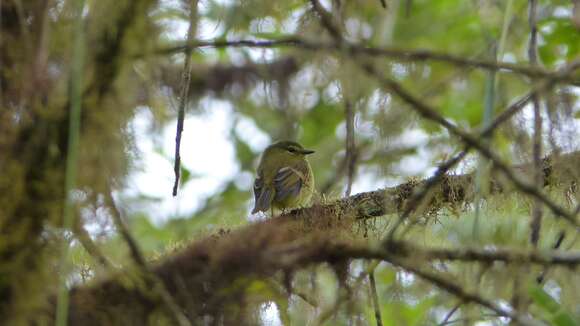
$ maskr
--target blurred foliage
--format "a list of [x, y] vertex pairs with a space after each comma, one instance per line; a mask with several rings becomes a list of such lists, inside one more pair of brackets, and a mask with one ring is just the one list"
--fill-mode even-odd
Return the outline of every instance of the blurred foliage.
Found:
[[[231, 106], [229, 129], [224, 136], [234, 149], [233, 173], [212, 175], [217, 186], [195, 198], [170, 198], [169, 187], [162, 197], [141, 192], [133, 185], [149, 154], [139, 150], [140, 144], [152, 142], [152, 153], [172, 163], [173, 149], [163, 142], [164, 130], [174, 129], [183, 62], [182, 53], [160, 54], [155, 52], [184, 41], [190, 14], [188, 1], [150, 0], [89, 1], [85, 11], [86, 57], [77, 203], [81, 223], [88, 229], [99, 249], [118, 268], [132, 266], [129, 252], [110, 221], [112, 209], [103, 202], [103, 193], [115, 192], [117, 203], [141, 249], [152, 262], [159, 263], [194, 240], [224, 234], [265, 216], [249, 216], [254, 168], [267, 142], [289, 137], [318, 152], [311, 157], [320, 203], [341, 197], [346, 187], [345, 138], [345, 99], [353, 102], [357, 167], [354, 182], [354, 192], [371, 190], [430, 175], [436, 165], [464, 147], [439, 126], [418, 118], [411, 108], [383, 90], [342, 52], [308, 51], [289, 46], [271, 49], [229, 48], [203, 48], [192, 51], [193, 74], [187, 116], [201, 119], [224, 103]], [[15, 316], [15, 324], [32, 319], [52, 293], [58, 256], [54, 247], [66, 234], [59, 229], [62, 210], [68, 99], [67, 91], [73, 19], [69, 1], [8, 1], [0, 1], [0, 191], [0, 312], [0, 316]], [[384, 10], [379, 0], [321, 1], [333, 13], [349, 41], [365, 46], [416, 49], [452, 54], [469, 59], [489, 59], [491, 50], [502, 36], [508, 41], [499, 60], [526, 66], [529, 35], [527, 2], [516, 1], [510, 17], [506, 17], [505, 1], [415, 0], [388, 0]], [[290, 295], [280, 274], [271, 280], [244, 280], [248, 323], [302, 325], [315, 322], [325, 310], [332, 311], [325, 325], [367, 325], [375, 322], [366, 279], [355, 283], [366, 268], [362, 261], [350, 263], [349, 290], [341, 289], [331, 266], [319, 265], [295, 273]], [[472, 205], [443, 208], [436, 216], [413, 216], [404, 228], [404, 238], [425, 246], [505, 246], [529, 248], [529, 222], [532, 200], [515, 193], [484, 199], [477, 219]], [[317, 42], [332, 41], [307, 1], [203, 0], [197, 6], [197, 38], [205, 40], [276, 40], [292, 34]], [[411, 62], [389, 57], [366, 58], [452, 122], [470, 131], [477, 131], [483, 120], [486, 71], [423, 59]], [[375, 269], [383, 325], [436, 325], [458, 303], [456, 298], [385, 262]], [[509, 303], [516, 292], [515, 277], [530, 285], [541, 267], [498, 264], [436, 263], [425, 268], [452, 274], [456, 281], [494, 301]], [[539, 1], [539, 53], [542, 66], [552, 70], [580, 55], [580, 31], [571, 23], [571, 1]], [[555, 325], [571, 325], [579, 323], [580, 275], [564, 268], [549, 269], [549, 293], [538, 286], [521, 295], [531, 300], [531, 314]], [[561, 85], [546, 95], [544, 152], [548, 154], [578, 150], [579, 88]], [[531, 160], [531, 110], [526, 110], [497, 131], [490, 146], [513, 164]], [[536, 80], [503, 70], [497, 72], [496, 114], [524, 94]], [[71, 284], [87, 284], [108, 275], [78, 241], [73, 241]], [[550, 248], [560, 229], [568, 229], [565, 249], [580, 249], [575, 231], [545, 211], [539, 248]], [[385, 235], [394, 216], [386, 216], [354, 228], [353, 233], [373, 244]], [[461, 306], [451, 318], [473, 324], [479, 321], [506, 322], [480, 308]], [[181, 192], [202, 185], [208, 176], [185, 164], [181, 166]], [[549, 191], [565, 207], [576, 203], [576, 194], [565, 185]], [[478, 159], [474, 154], [453, 172], [472, 172]], [[132, 126], [144, 111], [148, 128], [138, 134]], [[193, 211], [175, 209], [185, 200], [197, 203]], [[195, 151], [197, 160], [207, 159], [193, 147], [181, 151]], [[503, 20], [509, 21], [506, 35], [501, 35]], [[173, 172], [169, 171], [146, 171], [165, 176]], [[237, 128], [242, 122], [251, 124], [251, 129]], [[340, 302], [346, 291], [350, 297]], [[528, 267], [526, 275], [517, 274]]]

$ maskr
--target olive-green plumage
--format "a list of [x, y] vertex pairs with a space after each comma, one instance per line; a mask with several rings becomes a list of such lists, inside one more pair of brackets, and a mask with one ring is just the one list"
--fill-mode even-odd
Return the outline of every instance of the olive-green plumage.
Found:
[[306, 155], [314, 153], [314, 151], [305, 149], [298, 143], [291, 141], [281, 141], [273, 144], [266, 148], [261, 158], [254, 185], [255, 204], [252, 214], [262, 211], [266, 212], [271, 209], [275, 208], [279, 209], [294, 208], [307, 204], [312, 196], [314, 188], [314, 177], [309, 163], [306, 158]]

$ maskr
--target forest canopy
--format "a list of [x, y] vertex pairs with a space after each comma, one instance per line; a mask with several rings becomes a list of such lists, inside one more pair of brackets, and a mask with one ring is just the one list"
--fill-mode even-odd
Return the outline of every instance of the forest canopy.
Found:
[[[0, 0], [0, 261], [0, 320], [7, 325], [554, 325], [580, 325], [579, 179], [580, 175], [580, 1], [336, 0], [267, 1], [198, 0]], [[316, 152], [308, 156], [315, 182], [311, 202], [298, 208], [250, 214], [254, 203], [253, 184], [262, 151], [277, 140], [293, 140]]]

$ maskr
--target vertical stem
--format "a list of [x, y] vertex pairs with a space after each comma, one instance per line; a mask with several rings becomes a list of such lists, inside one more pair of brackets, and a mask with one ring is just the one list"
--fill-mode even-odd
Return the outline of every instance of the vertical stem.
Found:
[[[542, 189], [543, 183], [543, 175], [541, 155], [542, 149], [542, 121], [540, 113], [540, 102], [538, 93], [533, 93], [531, 96], [534, 116], [533, 120], [533, 146], [532, 150], [533, 162], [533, 184], [538, 190]], [[537, 0], [528, 0], [528, 16], [530, 31], [530, 38], [528, 46], [528, 56], [531, 66], [538, 66], [537, 51], [537, 28], [536, 24], [537, 8]], [[542, 214], [542, 201], [535, 199], [533, 205], [530, 223], [530, 241], [533, 247], [536, 248], [539, 240]], [[516, 277], [514, 281], [514, 287], [513, 308], [522, 310], [526, 309], [530, 301], [525, 299], [525, 291], [520, 290], [527, 280], [527, 278]], [[516, 273], [525, 268], [530, 268], [526, 266], [521, 266]]]
[[[3, 108], [3, 90], [2, 79], [1, 77], [0, 79], [0, 108]], [[3, 5], [2, 0], [0, 0], [0, 28], [3, 26], [2, 21], [2, 9]], [[1, 29], [0, 30], [0, 48], [4, 48], [3, 43], [3, 33]], [[4, 66], [2, 60], [3, 56], [1, 54], [0, 57], [0, 67], [2, 67]]]
[[345, 196], [349, 196], [351, 194], [352, 186], [354, 179], [356, 164], [355, 144], [354, 135], [354, 114], [352, 104], [348, 98], [345, 102], [345, 109], [346, 131], [346, 152], [347, 178], [347, 187], [345, 192]]
[[380, 309], [379, 300], [376, 287], [376, 283], [374, 275], [374, 268], [369, 274], [370, 288], [372, 301], [374, 309], [376, 321], [376, 325], [378, 326], [382, 326], [382, 319]]
[[[540, 112], [540, 100], [538, 94], [533, 94], [532, 99], [534, 115], [533, 153], [534, 169], [534, 185], [540, 189], [543, 185], [543, 175], [541, 155], [542, 155], [542, 118]], [[529, 15], [530, 37], [528, 52], [529, 59], [532, 66], [538, 65], [537, 50], [537, 0], [529, 0]], [[542, 204], [539, 200], [535, 200], [532, 215], [530, 226], [531, 231], [530, 238], [531, 244], [536, 248], [539, 240], [542, 215]]]
[[497, 53], [497, 60], [502, 60], [503, 53], [504, 53], [508, 30], [510, 23], [512, 15], [513, 7], [513, 0], [509, 0], [506, 5], [506, 7], [504, 19], [502, 27], [502, 31], [498, 46]]
[[[489, 171], [489, 162], [482, 158], [479, 163], [479, 167], [477, 175], [476, 184], [475, 213], [475, 217], [472, 230], [473, 237], [477, 242], [478, 234], [479, 220], [481, 208], [480, 205], [480, 199], [488, 192], [488, 186], [487, 182]], [[483, 119], [483, 129], [488, 128], [493, 119], [496, 94], [497, 75], [495, 71], [489, 71], [485, 86], [484, 108]], [[502, 31], [499, 40], [495, 46], [495, 49], [490, 53], [494, 61], [500, 60], [504, 52], [510, 22], [512, 17], [513, 5], [513, 0], [508, 0], [506, 6], [502, 27]], [[485, 143], [490, 142], [490, 136], [486, 136], [482, 138]]]
[[77, 168], [78, 150], [80, 131], [80, 121], [81, 113], [83, 68], [84, 42], [83, 18], [82, 14], [85, 4], [84, 0], [75, 1], [76, 7], [76, 19], [72, 52], [72, 60], [69, 83], [70, 111], [65, 177], [63, 223], [62, 227], [63, 233], [63, 237], [60, 250], [61, 257], [59, 275], [59, 285], [57, 297], [57, 307], [55, 324], [58, 326], [66, 326], [68, 319], [69, 296], [66, 282], [69, 269], [69, 243], [66, 238], [66, 232], [72, 230], [74, 214], [74, 205], [72, 196], [72, 191], [76, 186]]
[[[487, 194], [488, 190], [489, 169], [490, 167], [489, 161], [484, 158], [480, 158], [479, 167], [477, 174], [476, 183], [475, 212], [475, 217], [472, 230], [473, 239], [477, 242], [478, 237], [479, 221], [481, 210], [481, 198]], [[495, 71], [490, 71], [488, 74], [485, 86], [484, 109], [483, 123], [484, 129], [487, 128], [493, 119], [495, 99], [496, 77]], [[490, 137], [482, 137], [482, 141], [487, 145], [490, 141]], [[496, 53], [492, 53], [494, 58], [498, 58]]]
[[580, 0], [572, 0], [573, 5], [572, 12], [572, 23], [577, 27], [575, 28], [580, 29]]
[[[176, 144], [174, 158], [175, 156], [174, 167], [175, 180], [173, 186], [172, 195], [176, 197], [180, 176], [180, 168], [181, 160], [180, 151], [181, 139], [184, 126], [185, 107], [188, 102], [189, 89], [191, 81], [191, 48], [187, 47], [185, 51], [184, 69], [183, 70], [182, 75], [177, 124], [175, 143]], [[195, 36], [197, 28], [196, 20], [197, 18], [197, 0], [192, 0], [190, 3], [190, 18], [187, 36], [187, 44], [191, 44]]]

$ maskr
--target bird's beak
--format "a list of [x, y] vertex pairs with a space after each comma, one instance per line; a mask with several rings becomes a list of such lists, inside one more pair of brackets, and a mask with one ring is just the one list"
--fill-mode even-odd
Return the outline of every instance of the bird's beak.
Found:
[[306, 155], [311, 154], [316, 152], [313, 150], [303, 149], [299, 152], [302, 154]]

